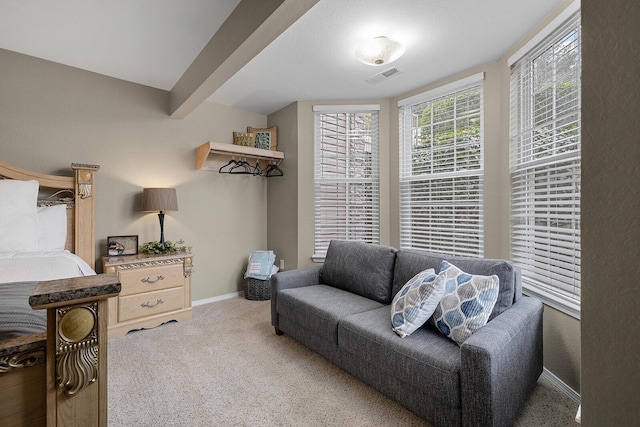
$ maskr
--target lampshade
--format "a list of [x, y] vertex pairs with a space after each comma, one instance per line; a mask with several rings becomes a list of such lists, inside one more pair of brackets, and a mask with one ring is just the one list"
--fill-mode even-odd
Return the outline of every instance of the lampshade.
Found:
[[147, 212], [157, 212], [178, 211], [177, 197], [175, 188], [144, 188], [142, 196], [142, 206], [141, 210]]
[[384, 36], [379, 36], [363, 44], [356, 49], [355, 55], [358, 60], [368, 65], [377, 66], [390, 63], [399, 58], [405, 52], [405, 47], [399, 43]]

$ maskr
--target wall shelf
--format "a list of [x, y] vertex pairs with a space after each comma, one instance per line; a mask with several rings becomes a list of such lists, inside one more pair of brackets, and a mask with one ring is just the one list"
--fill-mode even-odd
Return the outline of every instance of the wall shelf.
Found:
[[213, 170], [217, 171], [231, 160], [245, 160], [250, 163], [260, 162], [260, 166], [263, 170], [271, 163], [278, 165], [284, 158], [284, 153], [279, 151], [267, 150], [251, 147], [209, 141], [198, 147], [196, 151], [196, 168], [199, 170]]

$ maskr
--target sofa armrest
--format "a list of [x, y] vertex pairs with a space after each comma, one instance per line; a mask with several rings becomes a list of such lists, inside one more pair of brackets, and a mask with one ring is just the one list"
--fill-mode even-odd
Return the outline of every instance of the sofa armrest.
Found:
[[299, 287], [317, 285], [319, 284], [320, 271], [322, 267], [321, 265], [312, 267], [285, 271], [277, 273], [271, 277], [270, 281], [271, 289], [270, 297], [271, 301], [271, 315], [272, 325], [277, 329], [279, 325], [278, 321], [277, 306], [277, 295], [280, 290]]
[[461, 380], [462, 426], [513, 426], [522, 406], [535, 386], [543, 368], [543, 360], [542, 321], [543, 305], [539, 300], [523, 296], [519, 301], [471, 335], [461, 346]]

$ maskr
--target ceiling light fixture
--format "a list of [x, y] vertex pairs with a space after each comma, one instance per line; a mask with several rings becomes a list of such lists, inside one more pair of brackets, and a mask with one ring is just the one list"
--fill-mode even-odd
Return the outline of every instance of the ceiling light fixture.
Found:
[[377, 66], [390, 63], [399, 58], [405, 52], [405, 47], [399, 43], [384, 36], [379, 36], [365, 43], [357, 48], [355, 52], [355, 55], [358, 60], [368, 65]]

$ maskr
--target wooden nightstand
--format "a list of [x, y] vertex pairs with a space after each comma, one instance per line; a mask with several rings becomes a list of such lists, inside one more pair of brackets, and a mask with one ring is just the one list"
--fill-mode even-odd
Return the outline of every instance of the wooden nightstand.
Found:
[[142, 254], [114, 257], [102, 256], [103, 272], [108, 273], [117, 273], [122, 287], [119, 297], [109, 298], [109, 319], [108, 334], [109, 338], [119, 337], [134, 329], [149, 328], [155, 327], [172, 320], [180, 321], [192, 318], [191, 295], [191, 281], [192, 261], [193, 257], [191, 253], [181, 253], [169, 255], [156, 255]]

